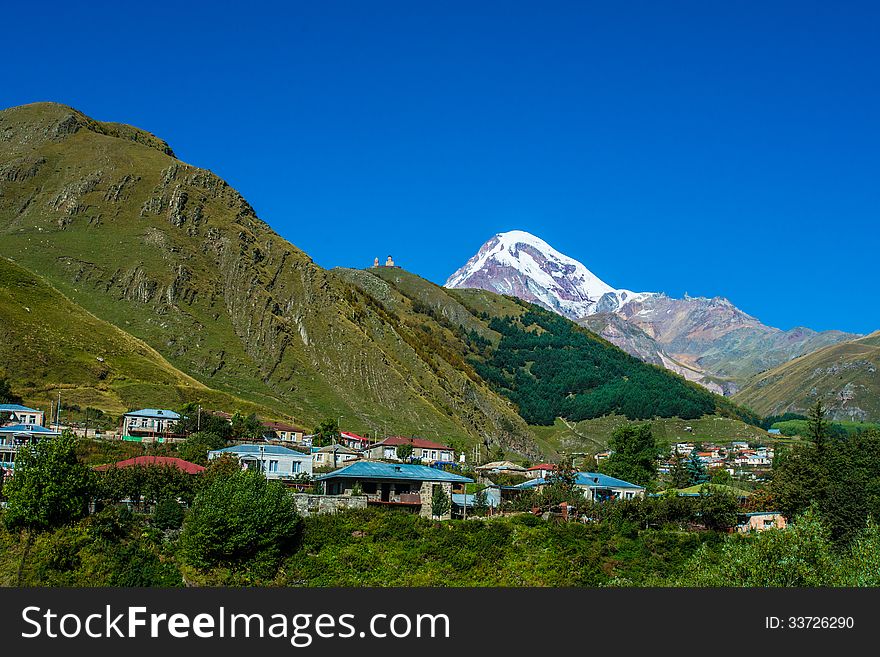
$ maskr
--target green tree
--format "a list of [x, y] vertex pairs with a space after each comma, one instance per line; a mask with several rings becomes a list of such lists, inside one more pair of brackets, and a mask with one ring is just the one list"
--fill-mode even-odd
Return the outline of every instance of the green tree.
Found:
[[699, 510], [701, 522], [707, 529], [719, 531], [727, 531], [736, 525], [737, 513], [739, 506], [737, 498], [731, 493], [722, 489], [714, 489], [707, 486], [702, 488], [700, 492]]
[[818, 399], [815, 404], [811, 408], [808, 415], [808, 433], [815, 446], [821, 453], [825, 448], [829, 433], [829, 424], [827, 418], [827, 413], [821, 399]]
[[708, 482], [710, 480], [705, 466], [699, 458], [697, 450], [695, 448], [691, 453], [687, 462], [688, 480], [688, 485], [692, 486]]
[[338, 424], [336, 419], [326, 419], [314, 429], [313, 445], [318, 447], [330, 445], [339, 441], [340, 437]]
[[201, 488], [206, 488], [213, 484], [216, 479], [225, 479], [233, 476], [242, 471], [241, 463], [236, 455], [228, 454], [223, 454], [217, 458], [211, 459], [199, 479], [199, 484]]
[[646, 487], [653, 487], [656, 480], [656, 469], [655, 462], [660, 453], [649, 424], [633, 425], [627, 424], [616, 428], [613, 432], [609, 444], [612, 454], [603, 461], [601, 468], [602, 472], [611, 476]]
[[263, 437], [265, 429], [254, 413], [247, 416], [236, 410], [231, 419], [231, 429], [233, 437], [240, 440], [257, 440]]
[[706, 543], [681, 570], [683, 574], [673, 583], [678, 586], [699, 587], [819, 587], [839, 585], [841, 574], [841, 556], [835, 552], [828, 527], [824, 524], [818, 511], [814, 507], [797, 518], [794, 525], [784, 530], [766, 530], [751, 536], [730, 535], [716, 550]]
[[398, 445], [396, 449], [396, 454], [398, 458], [403, 461], [408, 461], [411, 459], [413, 452], [413, 448], [412, 444], [408, 443], [403, 443], [405, 444]]
[[717, 485], [722, 485], [729, 486], [733, 484], [734, 480], [731, 474], [725, 468], [717, 468], [712, 471], [710, 478], [710, 483]]
[[218, 477], [206, 488], [198, 494], [184, 522], [180, 541], [181, 553], [186, 563], [203, 570], [219, 567], [238, 568], [253, 572], [257, 577], [272, 577], [282, 556], [293, 547], [297, 540], [301, 524], [290, 495], [281, 483], [268, 481], [260, 472], [241, 471], [229, 477]]
[[41, 440], [33, 445], [22, 445], [16, 454], [14, 476], [3, 488], [8, 499], [7, 508], [2, 519], [10, 530], [24, 529], [32, 531], [43, 531], [75, 521], [85, 515], [94, 489], [94, 483], [91, 470], [76, 459], [75, 448], [76, 439], [71, 431], [65, 431], [60, 437]]
[[669, 476], [670, 483], [673, 488], [687, 488], [690, 484], [690, 473], [688, 469], [686, 460], [676, 451], [674, 451], [671, 462], [671, 466]]
[[210, 433], [225, 439], [231, 438], [233, 431], [231, 422], [204, 409], [199, 410], [199, 405], [194, 402], [190, 402], [178, 410], [181, 417], [177, 424], [177, 432], [188, 435], [198, 432]]
[[547, 483], [553, 486], [558, 486], [566, 490], [571, 491], [575, 485], [578, 473], [574, 466], [572, 457], [568, 456], [562, 456], [556, 466], [550, 473], [547, 478]]
[[190, 434], [184, 442], [177, 445], [178, 456], [185, 460], [202, 465], [207, 465], [208, 461], [208, 452], [214, 450], [220, 449], [226, 446], [227, 441], [221, 435], [205, 431]]
[[177, 501], [170, 498], [165, 498], [157, 504], [153, 514], [152, 524], [157, 528], [163, 530], [180, 528], [184, 519], [185, 513], [181, 504]]
[[436, 518], [440, 518], [450, 511], [451, 505], [451, 501], [444, 489], [443, 485], [435, 485], [432, 494], [431, 503], [432, 517]]
[[94, 487], [93, 472], [77, 460], [75, 449], [76, 437], [67, 429], [58, 438], [44, 439], [32, 445], [22, 445], [16, 452], [14, 477], [4, 485], [4, 494], [7, 499], [7, 507], [2, 519], [8, 529], [21, 531], [26, 537], [18, 569], [17, 582], [21, 586], [25, 563], [36, 534], [68, 524], [86, 515]]

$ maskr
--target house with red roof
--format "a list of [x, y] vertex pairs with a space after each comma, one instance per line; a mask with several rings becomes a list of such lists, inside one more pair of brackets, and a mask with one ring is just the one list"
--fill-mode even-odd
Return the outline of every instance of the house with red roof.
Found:
[[352, 432], [340, 431], [340, 438], [339, 443], [351, 449], [362, 451], [370, 445], [370, 439], [359, 435]]
[[374, 459], [401, 460], [397, 454], [397, 447], [409, 444], [412, 448], [412, 459], [420, 459], [423, 463], [450, 462], [455, 461], [455, 452], [451, 447], [420, 438], [395, 436], [387, 438], [380, 442], [368, 446], [363, 451], [364, 457]]
[[179, 458], [171, 457], [146, 455], [131, 458], [111, 464], [104, 465], [93, 467], [97, 471], [105, 471], [111, 468], [146, 467], [154, 466], [165, 467], [174, 467], [188, 474], [198, 474], [204, 471], [205, 467]]
[[549, 477], [556, 468], [556, 465], [547, 463], [541, 463], [530, 467], [527, 469], [526, 476], [531, 479], [544, 478]]

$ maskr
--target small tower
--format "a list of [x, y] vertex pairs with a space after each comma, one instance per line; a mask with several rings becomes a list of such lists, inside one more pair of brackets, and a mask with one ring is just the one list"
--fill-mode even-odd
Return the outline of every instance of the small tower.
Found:
[[387, 267], [395, 267], [394, 262], [391, 255], [390, 254], [387, 258], [385, 265]]
[[374, 260], [373, 267], [375, 268], [379, 267], [379, 259], [377, 256]]

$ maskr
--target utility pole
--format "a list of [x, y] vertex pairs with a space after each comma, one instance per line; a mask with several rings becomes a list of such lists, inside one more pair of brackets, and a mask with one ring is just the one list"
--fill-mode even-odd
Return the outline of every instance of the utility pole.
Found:
[[197, 432], [200, 431], [200, 420], [202, 408], [203, 407], [199, 404], [198, 408], [197, 423]]

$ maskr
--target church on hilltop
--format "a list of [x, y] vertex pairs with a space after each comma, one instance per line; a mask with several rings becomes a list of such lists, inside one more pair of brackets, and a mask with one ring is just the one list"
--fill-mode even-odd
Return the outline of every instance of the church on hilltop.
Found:
[[[385, 264], [382, 266], [387, 267], [396, 267], [391, 255], [388, 255]], [[376, 257], [372, 266], [376, 268], [380, 267], [380, 262], [378, 257]]]

